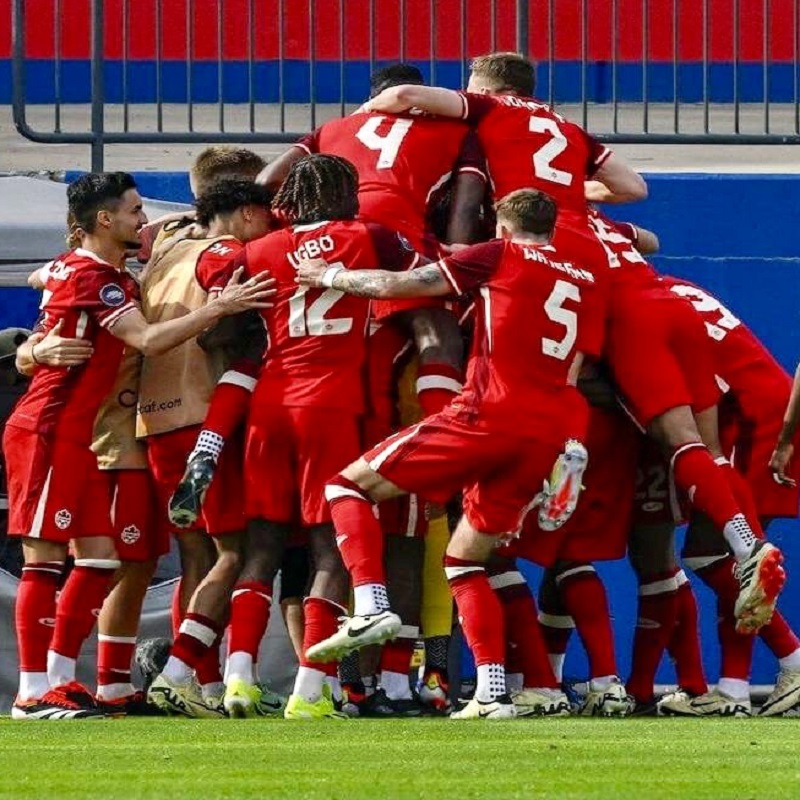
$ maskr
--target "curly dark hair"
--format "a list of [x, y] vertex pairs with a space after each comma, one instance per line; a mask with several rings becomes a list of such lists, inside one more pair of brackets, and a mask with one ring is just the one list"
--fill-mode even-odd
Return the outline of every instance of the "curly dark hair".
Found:
[[208, 227], [213, 218], [219, 215], [229, 214], [245, 206], [257, 206], [269, 208], [273, 198], [273, 193], [264, 186], [247, 179], [222, 179], [215, 183], [196, 200], [197, 220], [203, 227]]
[[282, 213], [292, 224], [302, 224], [333, 220], [346, 220], [355, 218], [359, 211], [358, 194], [358, 177], [355, 167], [347, 160], [334, 155], [312, 154], [295, 162], [273, 201], [273, 210]]

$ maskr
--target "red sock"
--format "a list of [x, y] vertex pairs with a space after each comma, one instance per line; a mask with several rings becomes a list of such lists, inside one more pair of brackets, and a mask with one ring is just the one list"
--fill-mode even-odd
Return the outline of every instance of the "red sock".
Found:
[[460, 392], [463, 387], [461, 370], [457, 369], [446, 363], [431, 363], [419, 366], [416, 384], [416, 389], [418, 401], [425, 417], [438, 413], [450, 403]]
[[676, 485], [685, 492], [690, 499], [693, 507], [707, 515], [718, 530], [723, 531], [727, 523], [742, 512], [733, 495], [727, 475], [715, 462], [707, 448], [700, 443], [689, 443], [677, 448], [673, 454], [671, 467]]
[[727, 556], [695, 570], [696, 575], [713, 590], [717, 596], [718, 624], [718, 633], [721, 650], [720, 677], [749, 681], [755, 636], [738, 634], [735, 629], [736, 623], [734, 612], [735, 603], [739, 592], [739, 584], [734, 574], [735, 561], [731, 556]]
[[203, 425], [203, 430], [212, 432], [224, 439], [228, 439], [239, 429], [246, 419], [252, 394], [260, 369], [260, 364], [247, 360], [238, 360], [221, 377], [212, 395], [210, 403]]
[[84, 642], [89, 636], [94, 628], [101, 608], [110, 588], [112, 578], [120, 562], [95, 559], [76, 559], [75, 566], [67, 579], [58, 601], [56, 612], [56, 624], [50, 649], [65, 657], [76, 659]]
[[59, 562], [35, 562], [24, 565], [17, 593], [15, 612], [15, 620], [19, 657], [19, 668], [21, 672], [47, 673], [47, 654], [52, 638], [56, 613], [56, 593], [63, 570], [63, 564]]
[[557, 579], [560, 594], [567, 612], [574, 620], [576, 628], [587, 653], [590, 663], [591, 677], [599, 677], [617, 674], [614, 646], [613, 634], [605, 589], [592, 565], [580, 565], [561, 572]]
[[[404, 674], [409, 673], [417, 637], [410, 635], [403, 635], [404, 632], [402, 628], [398, 637], [383, 644], [379, 665], [379, 670], [389, 672]], [[410, 629], [418, 632], [418, 628], [409, 627]]]
[[668, 651], [674, 662], [679, 686], [694, 695], [701, 695], [707, 692], [707, 684], [705, 678], [701, 653], [698, 623], [698, 611], [695, 595], [685, 573], [681, 570], [676, 577], [679, 586], [676, 594], [677, 612], [677, 621], [668, 646]]
[[645, 703], [653, 700], [655, 677], [665, 649], [673, 634], [677, 617], [677, 568], [667, 573], [649, 577], [639, 585], [638, 616], [634, 638], [631, 673], [626, 686], [628, 692], [640, 702]]
[[[171, 655], [178, 659], [192, 669], [198, 670], [201, 661], [215, 658], [217, 662], [217, 673], [219, 673], [219, 653], [217, 648], [215, 653], [213, 647], [219, 634], [219, 625], [213, 620], [200, 614], [188, 612], [181, 624], [181, 629], [173, 644]], [[206, 663], [209, 673], [212, 669], [212, 663]], [[198, 673], [198, 682], [203, 683], [215, 681], [201, 681]]]
[[558, 686], [548, 655], [548, 651], [539, 621], [535, 602], [529, 587], [523, 576], [514, 569], [492, 575], [489, 581], [501, 603], [504, 619], [506, 635], [506, 668], [508, 673], [522, 673], [524, 688], [557, 688]]
[[98, 687], [116, 684], [131, 684], [131, 664], [136, 645], [136, 637], [124, 637], [99, 634], [98, 639], [97, 666], [97, 681]]
[[800, 640], [780, 612], [776, 611], [769, 624], [762, 627], [758, 633], [764, 643], [778, 659], [783, 658], [797, 651], [800, 646]]
[[325, 496], [329, 503], [332, 519], [336, 532], [337, 543], [345, 565], [349, 572], [354, 586], [369, 584], [385, 584], [385, 575], [383, 561], [383, 536], [380, 524], [374, 512], [374, 505], [369, 497], [352, 481], [338, 475], [326, 485]]
[[272, 596], [272, 585], [255, 581], [238, 583], [232, 594], [228, 653], [242, 652], [250, 654], [254, 663], [257, 659], [260, 645], [268, 625]]
[[300, 661], [300, 666], [307, 667], [322, 671], [327, 675], [332, 677], [337, 675], [338, 661], [333, 661], [321, 663], [307, 661], [304, 655], [308, 648], [330, 637], [338, 630], [339, 624], [338, 618], [347, 613], [347, 609], [327, 599], [316, 597], [307, 597], [304, 602], [303, 606], [305, 622], [303, 642], [303, 657]]
[[758, 511], [751, 489], [744, 478], [728, 461], [719, 464], [720, 470], [725, 476], [732, 494], [755, 536], [760, 539], [764, 539], [764, 532], [760, 522]]
[[503, 665], [505, 661], [505, 637], [502, 608], [496, 595], [490, 586], [483, 562], [464, 560], [445, 555], [444, 562], [446, 576], [456, 604], [463, 632], [475, 660], [476, 665], [493, 664]]
[[181, 592], [182, 578], [179, 578], [176, 584], [173, 592], [170, 611], [171, 611], [171, 622], [173, 641], [177, 638], [183, 618], [183, 613], [181, 609]]
[[212, 644], [207, 649], [198, 662], [194, 665], [197, 681], [200, 686], [204, 686], [209, 684], [222, 683], [223, 677], [221, 668], [220, 649], [222, 638], [222, 632], [218, 632]]

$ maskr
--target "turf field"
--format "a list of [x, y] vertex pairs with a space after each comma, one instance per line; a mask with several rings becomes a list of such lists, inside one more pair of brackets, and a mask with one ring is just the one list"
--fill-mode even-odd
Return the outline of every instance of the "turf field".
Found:
[[0, 798], [123, 798], [127, 800], [189, 798], [234, 798], [334, 800], [405, 798], [468, 800], [472, 798], [579, 798], [655, 800], [659, 798], [724, 798], [769, 800], [800, 797], [800, 760], [797, 756], [800, 733], [797, 720], [520, 720], [508, 723], [458, 723], [447, 720], [291, 722], [277, 720], [209, 721], [175, 720], [116, 720], [57, 723], [16, 722], [0, 719]]

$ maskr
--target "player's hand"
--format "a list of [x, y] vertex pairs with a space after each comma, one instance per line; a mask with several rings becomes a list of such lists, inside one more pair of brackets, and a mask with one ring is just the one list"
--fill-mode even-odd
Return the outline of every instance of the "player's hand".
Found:
[[45, 334], [34, 334], [30, 340], [33, 346], [32, 351], [35, 362], [49, 366], [60, 367], [69, 367], [81, 365], [93, 355], [93, 347], [89, 341], [79, 338], [61, 337], [61, 332], [63, 325], [63, 320], [59, 320], [54, 327]]
[[363, 107], [366, 112], [400, 113], [409, 109], [408, 103], [399, 99], [397, 87], [389, 87], [380, 92], [376, 97], [372, 98], [365, 103]]
[[227, 284], [213, 302], [221, 307], [225, 316], [253, 309], [265, 309], [274, 306], [272, 300], [277, 292], [276, 283], [269, 271], [263, 271], [243, 282], [241, 280], [244, 270], [242, 266], [235, 270]]
[[322, 258], [302, 259], [297, 269], [296, 280], [298, 284], [312, 288], [321, 288], [324, 286], [322, 279], [330, 265]]
[[783, 443], [778, 442], [770, 460], [770, 465], [775, 481], [780, 484], [793, 487], [796, 486], [796, 481], [787, 475], [787, 471], [792, 458], [794, 450], [794, 446], [791, 442]]

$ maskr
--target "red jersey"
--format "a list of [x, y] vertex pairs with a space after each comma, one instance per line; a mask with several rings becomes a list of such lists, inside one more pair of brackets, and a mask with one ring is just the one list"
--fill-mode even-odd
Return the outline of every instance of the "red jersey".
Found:
[[231, 259], [236, 257], [244, 248], [244, 244], [234, 238], [230, 238], [223, 241], [217, 241], [204, 251], [197, 260], [195, 268], [195, 276], [198, 283], [209, 295], [210, 299], [220, 293], [226, 286], [231, 276]]
[[420, 257], [398, 233], [375, 224], [355, 220], [299, 225], [275, 232], [248, 244], [232, 263], [233, 269], [243, 264], [248, 277], [268, 269], [278, 284], [274, 307], [263, 311], [268, 337], [264, 366], [254, 393], [253, 408], [266, 405], [309, 406], [345, 409], [355, 414], [363, 413], [365, 405], [363, 380], [369, 301], [334, 289], [299, 287], [295, 281], [297, 265], [305, 257], [324, 257], [330, 264], [348, 269], [382, 269], [403, 270], [412, 267]]
[[89, 251], [80, 248], [58, 257], [47, 269], [40, 330], [46, 333], [62, 320], [61, 336], [86, 339], [93, 344], [93, 354], [84, 364], [66, 369], [46, 366], [38, 367], [27, 391], [8, 420], [8, 424], [31, 431], [55, 433], [58, 437], [90, 446], [97, 412], [113, 387], [119, 370], [125, 344], [109, 331], [120, 319], [138, 308], [138, 287], [132, 276], [107, 263]]
[[[791, 378], [752, 331], [715, 298], [703, 289], [685, 280], [664, 276], [661, 281], [674, 293], [690, 301], [704, 321], [707, 332], [712, 342], [718, 382], [723, 392], [731, 392], [746, 415], [753, 416], [764, 410], [764, 391], [772, 391], [775, 386], [791, 386]], [[778, 392], [780, 406], [785, 405], [785, 393]]]
[[359, 177], [360, 215], [416, 238], [428, 230], [427, 215], [457, 172], [469, 171], [484, 176], [483, 155], [468, 126], [458, 121], [419, 115], [385, 115], [370, 112], [356, 114], [328, 122], [296, 144], [309, 153], [328, 153], [345, 158], [355, 166]]
[[458, 296], [477, 289], [475, 331], [465, 387], [449, 408], [474, 419], [476, 425], [487, 420], [493, 428], [548, 441], [563, 438], [565, 407], [574, 391], [568, 384], [568, 375], [575, 353], [580, 351], [592, 356], [600, 356], [605, 320], [604, 282], [583, 265], [561, 261], [558, 251], [551, 245], [524, 244], [505, 240], [494, 240], [467, 248], [437, 263]]
[[463, 103], [463, 119], [475, 127], [481, 147], [486, 156], [488, 170], [495, 198], [499, 200], [510, 192], [525, 188], [534, 188], [552, 196], [558, 207], [558, 227], [586, 228], [587, 206], [584, 189], [585, 180], [591, 177], [609, 156], [611, 151], [578, 126], [562, 117], [545, 104], [535, 99], [506, 95], [484, 95], [461, 92]]

